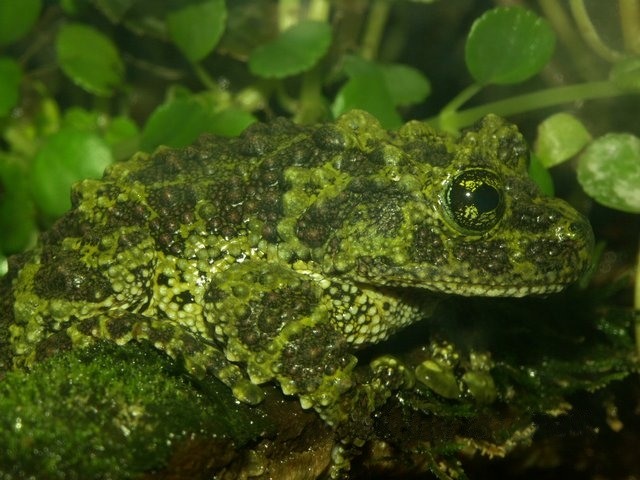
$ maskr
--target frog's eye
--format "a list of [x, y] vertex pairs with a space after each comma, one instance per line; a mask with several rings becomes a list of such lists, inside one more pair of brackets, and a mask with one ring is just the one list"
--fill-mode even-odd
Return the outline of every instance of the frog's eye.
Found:
[[479, 233], [487, 231], [497, 224], [504, 212], [504, 202], [500, 179], [493, 172], [483, 169], [471, 169], [463, 172], [452, 179], [445, 192], [445, 207], [450, 218], [461, 230]]

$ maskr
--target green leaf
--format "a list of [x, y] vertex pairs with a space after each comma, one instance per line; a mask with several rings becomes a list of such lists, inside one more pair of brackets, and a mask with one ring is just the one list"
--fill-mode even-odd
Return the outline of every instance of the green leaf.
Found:
[[332, 114], [336, 117], [347, 111], [354, 109], [366, 110], [378, 119], [384, 128], [392, 129], [402, 125], [402, 120], [397, 111], [385, 76], [382, 69], [376, 64], [354, 56], [346, 57], [344, 69], [350, 78], [337, 94], [331, 108]]
[[382, 71], [394, 104], [398, 106], [405, 106], [421, 102], [430, 94], [431, 88], [429, 81], [420, 71], [412, 67], [401, 64], [387, 64], [381, 66]]
[[35, 96], [30, 98], [29, 115], [25, 115], [13, 117], [6, 125], [2, 133], [3, 139], [8, 146], [8, 150], [25, 158], [34, 158], [42, 138], [60, 130], [60, 114], [58, 106], [54, 99], [45, 96], [39, 98]]
[[145, 151], [151, 151], [161, 144], [173, 147], [182, 147], [191, 143], [202, 133], [208, 131], [211, 124], [212, 112], [201, 103], [193, 99], [187, 98], [178, 98], [162, 104], [151, 114], [143, 129], [140, 147]]
[[223, 136], [231, 137], [239, 135], [243, 130], [256, 121], [256, 118], [248, 112], [239, 109], [229, 108], [213, 115], [211, 121], [208, 131], [215, 134]]
[[112, 94], [114, 89], [122, 84], [124, 72], [124, 65], [115, 46], [108, 37], [92, 27], [80, 24], [70, 24], [62, 27], [56, 40], [56, 47], [59, 63], [64, 73], [82, 88], [95, 95], [108, 96]]
[[530, 155], [530, 161], [528, 171], [529, 175], [531, 178], [545, 195], [549, 196], [553, 196], [555, 192], [552, 175], [549, 172], [543, 165], [539, 158], [533, 153]]
[[12, 59], [8, 57], [0, 57], [0, 116], [7, 115], [13, 107], [17, 104], [19, 96], [19, 90], [22, 73], [19, 65]]
[[140, 133], [137, 124], [129, 118], [124, 116], [120, 116], [112, 119], [109, 123], [104, 134], [104, 139], [111, 149], [116, 160], [123, 160], [128, 158], [134, 154], [139, 148]]
[[70, 187], [77, 181], [87, 178], [100, 178], [108, 165], [112, 163], [113, 158], [110, 150], [104, 141], [93, 133], [68, 129], [63, 129], [47, 138], [35, 158], [32, 168], [31, 177], [33, 197], [39, 209], [51, 219], [59, 216], [70, 208]]
[[206, 57], [215, 47], [223, 33], [226, 19], [226, 9], [224, 0], [208, 0], [203, 2], [192, 3], [178, 10], [172, 11], [166, 18], [169, 34], [178, 47], [190, 61], [196, 62]]
[[303, 21], [282, 32], [278, 38], [271, 42], [256, 48], [249, 57], [249, 68], [253, 74], [267, 78], [282, 78], [300, 73], [313, 67], [327, 51], [331, 43], [332, 32], [330, 26], [326, 23], [314, 21]]
[[82, 5], [79, 3], [83, 0], [59, 0], [60, 7], [65, 14], [69, 16], [76, 16], [80, 13], [82, 9]]
[[25, 170], [23, 158], [13, 155], [0, 152], [0, 253], [10, 254], [22, 251], [36, 235], [37, 231], [35, 220], [35, 207], [30, 197], [29, 186]]
[[90, 111], [80, 107], [75, 106], [68, 109], [64, 112], [62, 123], [62, 128], [69, 128], [74, 130], [98, 133], [100, 124], [104, 123], [105, 119], [105, 116], [97, 111]]
[[4, 45], [9, 44], [19, 39], [30, 31], [39, 16], [42, 7], [41, 0], [0, 0], [0, 45]]
[[575, 155], [591, 141], [592, 137], [580, 120], [570, 114], [564, 113], [559, 113], [549, 117], [538, 126], [538, 133], [535, 147], [535, 151], [543, 166], [547, 168], [559, 164]]
[[481, 84], [511, 84], [521, 82], [536, 74], [546, 65], [554, 51], [555, 35], [548, 22], [534, 13], [519, 7], [499, 7], [488, 11], [474, 22], [468, 35], [465, 47], [465, 59], [468, 70], [476, 81]]
[[138, 128], [135, 122], [129, 118], [124, 116], [120, 116], [112, 119], [105, 132], [104, 137], [108, 144], [113, 145], [122, 142], [122, 141], [139, 134]]
[[609, 133], [593, 141], [580, 156], [577, 170], [578, 180], [587, 194], [603, 205], [622, 211], [640, 214], [640, 139], [632, 134], [624, 133]]

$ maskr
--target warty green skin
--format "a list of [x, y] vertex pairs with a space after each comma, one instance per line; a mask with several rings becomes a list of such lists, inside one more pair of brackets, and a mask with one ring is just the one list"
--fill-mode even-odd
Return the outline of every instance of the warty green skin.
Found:
[[[283, 120], [252, 126], [238, 139], [205, 136], [187, 149], [160, 149], [151, 156], [141, 154], [109, 168], [102, 180], [85, 180], [73, 188], [73, 209], [45, 234], [35, 250], [11, 260], [10, 273], [3, 281], [11, 359], [15, 368], [27, 368], [58, 349], [85, 346], [99, 338], [121, 343], [146, 339], [173, 357], [182, 358], [193, 375], [212, 374], [228, 385], [238, 399], [254, 404], [262, 400], [261, 383], [276, 380], [286, 394], [296, 394], [304, 407], [314, 407], [331, 426], [346, 423], [355, 404], [363, 418], [371, 414], [396, 389], [411, 382], [411, 373], [389, 356], [373, 361], [368, 375], [354, 376], [356, 348], [383, 341], [399, 329], [428, 316], [439, 293], [472, 296], [518, 296], [555, 292], [577, 279], [589, 261], [593, 240], [587, 220], [561, 200], [542, 196], [527, 175], [527, 148], [518, 129], [491, 115], [457, 138], [438, 133], [421, 122], [410, 122], [394, 132], [384, 131], [373, 117], [361, 111], [351, 111], [330, 124], [302, 127]], [[474, 191], [485, 200], [476, 209]], [[468, 202], [458, 209], [450, 204], [461, 199]]]

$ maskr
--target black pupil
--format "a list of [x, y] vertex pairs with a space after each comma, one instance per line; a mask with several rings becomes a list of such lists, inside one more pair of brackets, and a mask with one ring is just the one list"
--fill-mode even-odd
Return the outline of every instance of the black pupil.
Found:
[[471, 194], [471, 198], [479, 213], [483, 213], [492, 211], [498, 207], [500, 199], [497, 190], [491, 186], [484, 184], [477, 188], [472, 192], [468, 192]]
[[465, 206], [475, 206], [479, 214], [492, 211], [498, 207], [500, 200], [499, 192], [493, 187], [487, 184], [483, 184], [472, 190], [462, 186], [453, 186], [451, 193], [451, 197], [452, 205], [459, 208]]

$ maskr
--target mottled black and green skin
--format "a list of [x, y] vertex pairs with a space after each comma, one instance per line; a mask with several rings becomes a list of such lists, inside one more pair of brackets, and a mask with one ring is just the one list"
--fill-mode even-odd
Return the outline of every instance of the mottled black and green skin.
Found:
[[542, 196], [527, 175], [528, 150], [518, 129], [491, 115], [456, 139], [435, 131], [422, 123], [411, 121], [395, 132], [384, 131], [373, 117], [361, 111], [350, 111], [334, 123], [301, 127], [284, 120], [254, 125], [237, 139], [203, 136], [195, 145], [182, 149], [161, 149], [150, 156], [141, 154], [109, 168], [102, 180], [84, 180], [73, 189], [73, 207], [42, 239], [33, 251], [12, 259], [3, 290], [4, 360], [17, 368], [27, 368], [56, 349], [83, 346], [97, 339], [110, 339], [120, 344], [145, 338], [174, 358], [181, 358], [194, 375], [212, 374], [228, 385], [239, 400], [256, 404], [263, 397], [259, 385], [275, 379], [285, 393], [298, 395], [304, 407], [314, 407], [331, 426], [345, 422], [355, 401], [363, 416], [369, 414], [411, 376], [399, 363], [388, 357], [372, 362], [371, 374], [358, 381], [353, 373], [356, 359], [353, 353], [360, 346], [380, 342], [399, 329], [429, 315], [434, 303], [432, 292], [470, 296], [518, 296], [555, 292], [577, 279], [589, 261], [593, 240], [587, 220], [561, 200]]

